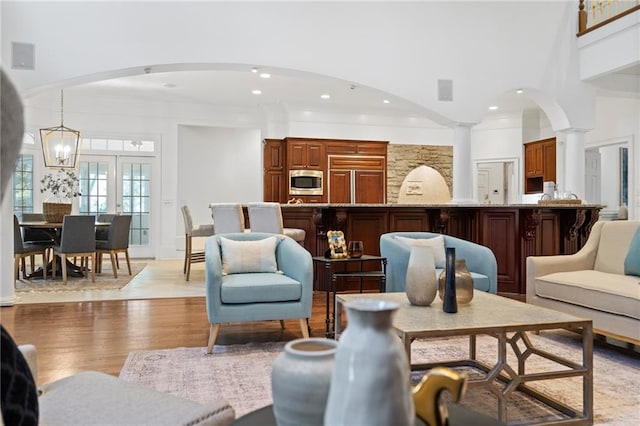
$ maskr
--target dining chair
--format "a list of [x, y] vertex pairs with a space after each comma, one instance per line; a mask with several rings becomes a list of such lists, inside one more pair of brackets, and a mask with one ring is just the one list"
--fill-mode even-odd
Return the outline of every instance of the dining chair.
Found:
[[270, 202], [261, 202], [259, 203], [251, 203], [247, 206], [249, 217], [249, 224], [252, 232], [261, 232], [281, 234], [287, 235], [304, 247], [306, 233], [303, 229], [287, 228], [283, 227], [283, 221], [280, 203]]
[[241, 205], [237, 203], [211, 203], [209, 206], [212, 212], [212, 216], [214, 224], [214, 228], [215, 234], [230, 233], [238, 233], [245, 232], [245, 223], [243, 210]]
[[114, 278], [118, 277], [117, 272], [119, 268], [118, 253], [124, 253], [126, 259], [129, 275], [132, 275], [129, 255], [128, 251], [129, 243], [129, 237], [132, 215], [114, 215], [111, 220], [111, 223], [107, 230], [107, 236], [106, 240], [96, 240], [95, 246], [97, 261], [97, 265], [95, 265], [96, 272], [102, 273], [102, 266], [103, 254], [109, 254], [111, 262]]
[[[60, 244], [53, 247], [54, 255], [59, 255], [61, 260], [63, 283], [67, 285], [67, 257], [71, 257], [76, 256], [81, 258], [81, 268], [88, 274], [88, 261], [91, 257], [91, 264], [92, 282], [95, 282], [95, 269], [96, 265], [95, 258], [96, 245], [95, 234], [95, 216], [91, 215], [64, 215]], [[57, 262], [54, 258], [53, 267], [53, 278], [56, 274]]]
[[[52, 247], [55, 243], [54, 239], [51, 233], [47, 232], [46, 230], [27, 227], [23, 227], [22, 230], [23, 241], [26, 243], [31, 243], [43, 246]], [[22, 213], [22, 222], [44, 222], [45, 218], [43, 213]], [[34, 269], [34, 255], [30, 255], [30, 264], [32, 273]]]
[[22, 267], [23, 278], [26, 278], [26, 270], [24, 258], [29, 257], [32, 259], [31, 269], [33, 274], [33, 258], [37, 255], [41, 255], [43, 260], [43, 278], [46, 279], [46, 272], [48, 261], [48, 254], [50, 246], [24, 241], [17, 217], [14, 214], [14, 280], [19, 280], [20, 263]]
[[[97, 227], [95, 233], [96, 231], [96, 241], [101, 240], [108, 240], [108, 228], [101, 227]], [[103, 223], [111, 223], [116, 214], [106, 214], [104, 213], [97, 216], [96, 222]]]
[[186, 281], [189, 281], [191, 265], [194, 263], [204, 263], [205, 255], [204, 251], [198, 251], [194, 252], [192, 247], [193, 237], [206, 237], [214, 235], [214, 228], [213, 224], [200, 225], [196, 228], [194, 227], [191, 214], [187, 205], [182, 205], [181, 210], [183, 216], [185, 231], [185, 256], [183, 268], [183, 274], [186, 274]]

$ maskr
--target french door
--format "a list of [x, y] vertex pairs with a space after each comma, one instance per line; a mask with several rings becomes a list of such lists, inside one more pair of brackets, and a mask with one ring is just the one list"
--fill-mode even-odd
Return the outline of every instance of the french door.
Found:
[[79, 164], [80, 191], [79, 210], [81, 214], [90, 214], [98, 216], [103, 213], [118, 213], [132, 216], [129, 244], [129, 252], [132, 257], [154, 257], [153, 243], [152, 239], [153, 222], [151, 212], [152, 199], [151, 182], [153, 170], [153, 157], [110, 155], [83, 155]]

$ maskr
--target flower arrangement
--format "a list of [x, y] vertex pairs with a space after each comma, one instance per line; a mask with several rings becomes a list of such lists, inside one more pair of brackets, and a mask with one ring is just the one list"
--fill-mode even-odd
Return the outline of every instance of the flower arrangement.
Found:
[[62, 199], [63, 198], [71, 199], [81, 195], [79, 191], [79, 178], [73, 170], [58, 169], [57, 173], [50, 173], [44, 176], [40, 181], [42, 185], [40, 193], [49, 192], [54, 196]]

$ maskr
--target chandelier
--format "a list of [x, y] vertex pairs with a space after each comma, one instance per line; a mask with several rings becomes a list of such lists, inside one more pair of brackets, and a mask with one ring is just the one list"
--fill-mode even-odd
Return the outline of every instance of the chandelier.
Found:
[[80, 132], [64, 126], [63, 117], [63, 103], [64, 101], [63, 92], [61, 89], [61, 126], [40, 129], [40, 134], [42, 145], [45, 167], [56, 168], [75, 168], [78, 156], [80, 137]]

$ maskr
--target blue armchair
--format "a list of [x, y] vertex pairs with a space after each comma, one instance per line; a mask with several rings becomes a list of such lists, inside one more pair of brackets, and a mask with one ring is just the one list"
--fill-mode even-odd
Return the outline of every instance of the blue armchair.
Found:
[[[475, 243], [446, 235], [443, 235], [445, 247], [456, 247], [456, 259], [465, 259], [467, 267], [473, 278], [475, 289], [492, 293], [497, 293], [497, 264], [495, 256], [489, 248]], [[423, 232], [395, 232], [381, 235], [380, 240], [380, 249], [381, 255], [387, 258], [387, 282], [386, 289], [390, 292], [398, 292], [405, 291], [406, 285], [406, 275], [411, 247], [395, 238], [399, 237], [423, 239], [436, 237], [443, 234]], [[443, 270], [437, 268], [435, 273], [439, 274]]]
[[250, 232], [213, 235], [207, 240], [205, 248], [206, 292], [206, 305], [208, 318], [210, 325], [210, 334], [208, 344], [208, 353], [212, 353], [213, 348], [221, 323], [232, 322], [280, 320], [282, 326], [285, 319], [298, 319], [303, 337], [309, 338], [307, 320], [311, 316], [313, 283], [313, 272], [311, 254], [291, 238], [280, 235], [275, 235], [278, 240], [275, 251], [275, 258], [278, 272], [255, 272], [223, 274], [222, 237], [236, 241], [255, 241], [273, 237], [274, 234]]

